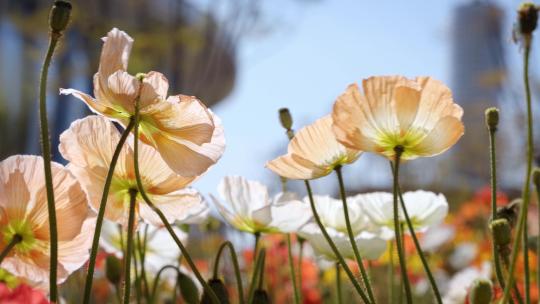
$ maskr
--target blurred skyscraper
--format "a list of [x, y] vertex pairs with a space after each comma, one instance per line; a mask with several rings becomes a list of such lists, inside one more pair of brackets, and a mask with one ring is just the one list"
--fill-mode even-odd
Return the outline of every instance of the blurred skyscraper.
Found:
[[495, 3], [487, 1], [474, 1], [469, 3], [461, 4], [455, 9], [452, 24], [452, 58], [451, 62], [452, 80], [451, 86], [453, 91], [455, 101], [463, 107], [464, 111], [463, 119], [465, 126], [465, 135], [453, 150], [452, 157], [452, 163], [454, 167], [450, 171], [456, 174], [454, 184], [476, 187], [488, 184], [490, 174], [489, 167], [488, 140], [486, 128], [484, 122], [484, 112], [486, 108], [498, 105], [503, 91], [503, 86], [506, 76], [506, 65], [504, 45], [504, 33], [510, 32], [504, 26], [503, 12]]

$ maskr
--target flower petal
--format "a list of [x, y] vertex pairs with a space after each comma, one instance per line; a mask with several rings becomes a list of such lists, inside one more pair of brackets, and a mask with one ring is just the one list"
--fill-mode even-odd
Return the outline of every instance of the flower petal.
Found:
[[437, 122], [434, 128], [430, 132], [417, 146], [413, 148], [418, 155], [423, 156], [434, 156], [443, 153], [456, 143], [464, 133], [464, 124], [458, 119], [451, 116], [446, 116]]

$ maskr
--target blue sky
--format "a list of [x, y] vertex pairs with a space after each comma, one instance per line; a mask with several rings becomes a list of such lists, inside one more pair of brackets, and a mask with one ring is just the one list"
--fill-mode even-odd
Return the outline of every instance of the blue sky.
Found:
[[[232, 94], [214, 109], [223, 121], [226, 130], [227, 148], [223, 158], [210, 172], [197, 182], [196, 186], [204, 193], [215, 192], [217, 184], [223, 175], [242, 175], [249, 179], [258, 179], [276, 187], [278, 181], [264, 166], [265, 162], [277, 154], [286, 151], [286, 140], [277, 118], [277, 109], [287, 106], [293, 114], [296, 129], [330, 112], [334, 99], [351, 83], [373, 75], [400, 74], [412, 77], [419, 75], [429, 75], [450, 85], [451, 67], [450, 58], [452, 13], [455, 6], [466, 1], [359, 1], [348, 0], [344, 1], [306, 1], [303, 5], [293, 4], [289, 1], [274, 1], [265, 8], [268, 14], [278, 16], [270, 34], [260, 39], [245, 39], [239, 51], [239, 71], [237, 84]], [[376, 185], [390, 177], [386, 172], [375, 172], [369, 181], [354, 181], [355, 186]], [[362, 163], [383, 162], [376, 157], [362, 157], [354, 168], [347, 168], [346, 175], [363, 167]], [[502, 6], [507, 12], [508, 26], [519, 2], [513, 1]], [[328, 183], [322, 182], [318, 193], [332, 188], [333, 180]], [[510, 27], [508, 27], [508, 44], [512, 47], [510, 41]]]

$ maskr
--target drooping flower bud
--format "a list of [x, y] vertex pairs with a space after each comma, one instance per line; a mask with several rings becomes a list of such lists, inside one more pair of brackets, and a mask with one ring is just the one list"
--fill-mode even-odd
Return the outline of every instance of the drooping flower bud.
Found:
[[496, 107], [492, 107], [485, 110], [485, 121], [486, 125], [490, 131], [496, 131], [499, 121], [499, 111]]
[[288, 108], [282, 108], [280, 109], [279, 110], [279, 117], [281, 124], [286, 130], [290, 130], [292, 128], [293, 120], [292, 122], [292, 117]]
[[64, 31], [69, 23], [72, 6], [69, 2], [60, 0], [56, 0], [51, 9], [49, 17], [49, 22], [50, 28], [53, 33], [60, 33]]
[[538, 10], [534, 3], [528, 2], [522, 4], [518, 10], [518, 19], [519, 33], [523, 35], [529, 35], [535, 30], [537, 26], [538, 16]]
[[114, 285], [116, 285], [120, 283], [122, 275], [122, 266], [120, 261], [116, 256], [112, 255], [108, 255], [106, 258], [105, 264], [106, 276], [109, 281], [110, 282]]
[[255, 290], [252, 303], [255, 304], [269, 304], [270, 302], [269, 296], [268, 295], [266, 291], [262, 289], [259, 289]]
[[487, 304], [491, 303], [493, 295], [492, 284], [489, 280], [485, 279], [476, 279], [473, 283], [470, 290], [469, 295], [469, 303], [474, 304]]
[[197, 287], [193, 281], [189, 276], [182, 272], [179, 272], [177, 277], [178, 283], [178, 287], [182, 296], [182, 297], [186, 303], [197, 303], [199, 300], [199, 292], [197, 288]]
[[522, 201], [522, 200], [518, 198], [519, 199], [514, 199], [513, 201], [506, 205], [498, 208], [497, 210], [497, 214], [496, 218], [503, 218], [507, 220], [511, 228], [514, 228], [517, 222]]
[[534, 184], [537, 188], [540, 188], [540, 168], [536, 167], [535, 167], [532, 172], [532, 180]]
[[504, 218], [500, 218], [495, 220], [490, 223], [490, 228], [493, 234], [494, 241], [496, 245], [500, 246], [504, 246], [510, 244], [511, 240], [511, 228], [508, 221]]
[[[219, 279], [211, 279], [207, 282], [210, 287], [214, 292], [219, 299], [222, 304], [228, 304], [230, 303], [229, 299], [229, 295], [226, 287], [223, 282]], [[210, 297], [206, 291], [203, 294], [201, 301], [201, 304], [208, 304], [212, 303], [212, 301]]]

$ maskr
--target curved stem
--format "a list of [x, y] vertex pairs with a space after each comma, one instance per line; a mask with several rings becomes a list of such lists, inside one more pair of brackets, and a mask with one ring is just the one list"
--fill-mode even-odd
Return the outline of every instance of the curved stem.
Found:
[[342, 294], [341, 282], [340, 267], [339, 263], [336, 263], [335, 265], [336, 279], [336, 286], [337, 302], [338, 304], [342, 304], [343, 303]]
[[218, 279], [219, 265], [221, 259], [221, 255], [223, 251], [226, 247], [230, 249], [229, 250], [233, 264], [234, 269], [236, 278], [237, 288], [238, 295], [241, 303], [245, 303], [243, 292], [242, 282], [239, 264], [237, 255], [235, 249], [233, 245], [230, 241], [225, 241], [219, 248], [215, 258], [213, 276], [214, 279]]
[[129, 190], [130, 197], [129, 214], [128, 221], [127, 240], [126, 253], [124, 257], [124, 288], [123, 303], [128, 304], [130, 300], [131, 280], [130, 281], [131, 267], [131, 257], [133, 253], [133, 248], [134, 242], [133, 237], [135, 218], [135, 211], [137, 194], [137, 190]]
[[96, 222], [90, 256], [85, 284], [83, 304], [89, 304], [92, 289], [93, 277], [97, 254], [99, 247], [99, 240], [103, 223], [104, 215], [107, 203], [109, 191], [117, 162], [121, 151], [130, 133], [134, 126], [134, 121], [132, 118], [122, 134], [113, 154], [109, 167], [104, 186], [97, 217]]
[[136, 101], [134, 121], [134, 142], [133, 146], [134, 160], [134, 169], [138, 190], [144, 200], [148, 205], [158, 216], [173, 239], [181, 251], [187, 262], [200, 283], [208, 294], [214, 304], [218, 304], [220, 303], [219, 299], [211, 288], [201, 275], [187, 250], [179, 239], [166, 218], [159, 208], [156, 207], [147, 195], [144, 188], [139, 170], [138, 159], [139, 125], [139, 110], [140, 98], [137, 98]]
[[426, 258], [422, 250], [419, 242], [415, 233], [414, 229], [404, 202], [402, 194], [400, 189], [398, 187], [399, 198], [401, 203], [401, 207], [403, 211], [409, 231], [411, 235], [417, 252], [421, 260], [424, 269], [427, 275], [436, 299], [437, 303], [442, 304], [442, 300], [441, 295]]
[[[533, 144], [533, 129], [531, 96], [529, 80], [529, 59], [532, 35], [530, 35], [525, 37], [524, 50], [524, 70], [523, 74], [526, 94], [527, 116], [527, 142], [526, 165], [525, 181], [523, 186], [522, 195], [522, 204], [518, 219], [518, 224], [510, 261], [510, 265], [508, 273], [507, 285], [505, 287], [502, 303], [507, 303], [510, 297], [510, 291], [514, 281], [514, 273], [517, 261], [519, 251], [520, 243], [523, 239], [524, 232], [527, 228], [527, 221], [528, 207], [530, 199], [530, 191], [531, 175], [534, 149]], [[525, 263], [525, 274], [528, 275], [529, 271], [529, 265]], [[528, 290], [530, 286], [524, 286]], [[523, 253], [527, 255], [528, 251]]]
[[58, 301], [57, 282], [58, 243], [58, 238], [56, 214], [51, 163], [50, 139], [49, 136], [47, 110], [46, 101], [48, 70], [57, 44], [62, 34], [53, 31], [50, 36], [48, 49], [44, 61], [41, 72], [39, 94], [39, 112], [40, 120], [41, 142], [45, 180], [47, 201], [47, 205], [49, 224], [50, 246], [50, 268], [49, 273], [50, 297], [50, 301], [54, 303]]
[[338, 178], [341, 199], [342, 201], [347, 231], [355, 257], [357, 263], [360, 270], [362, 279], [368, 294], [369, 299], [372, 303], [376, 303], [373, 292], [370, 282], [370, 279], [365, 269], [360, 252], [357, 245], [350, 220], [346, 195], [342, 173], [341, 166], [336, 166], [335, 171]]
[[399, 260], [401, 275], [404, 286], [407, 303], [412, 304], [412, 296], [410, 284], [408, 276], [402, 243], [401, 232], [401, 225], [399, 219], [398, 193], [399, 183], [399, 168], [401, 155], [403, 148], [399, 146], [395, 148], [396, 155], [395, 155], [393, 175], [394, 175], [393, 182], [393, 203], [394, 223], [395, 237], [397, 245], [398, 256]]
[[318, 226], [337, 259], [342, 266], [356, 290], [364, 302], [365, 303], [371, 303], [368, 297], [362, 288], [352, 272], [348, 266], [345, 260], [337, 248], [335, 244], [329, 235], [320, 218], [316, 209], [311, 188], [309, 181], [305, 180], [305, 185], [307, 190], [311, 208], [314, 218]]
[[0, 266], [3, 260], [16, 245], [22, 241], [22, 237], [18, 234], [15, 234], [10, 241], [6, 246], [0, 253]]
[[297, 280], [295, 272], [293, 255], [292, 253], [292, 249], [291, 234], [289, 233], [288, 232], [287, 237], [288, 261], [291, 275], [291, 279], [293, 286], [294, 294], [294, 298], [295, 304], [299, 304], [300, 302], [299, 292], [297, 284]]
[[152, 285], [151, 296], [151, 303], [154, 303], [158, 285], [162, 272], [168, 269], [173, 269], [177, 271], [178, 274], [180, 271], [177, 266], [171, 265], [166, 265], [159, 269], [159, 270], [157, 273]]

